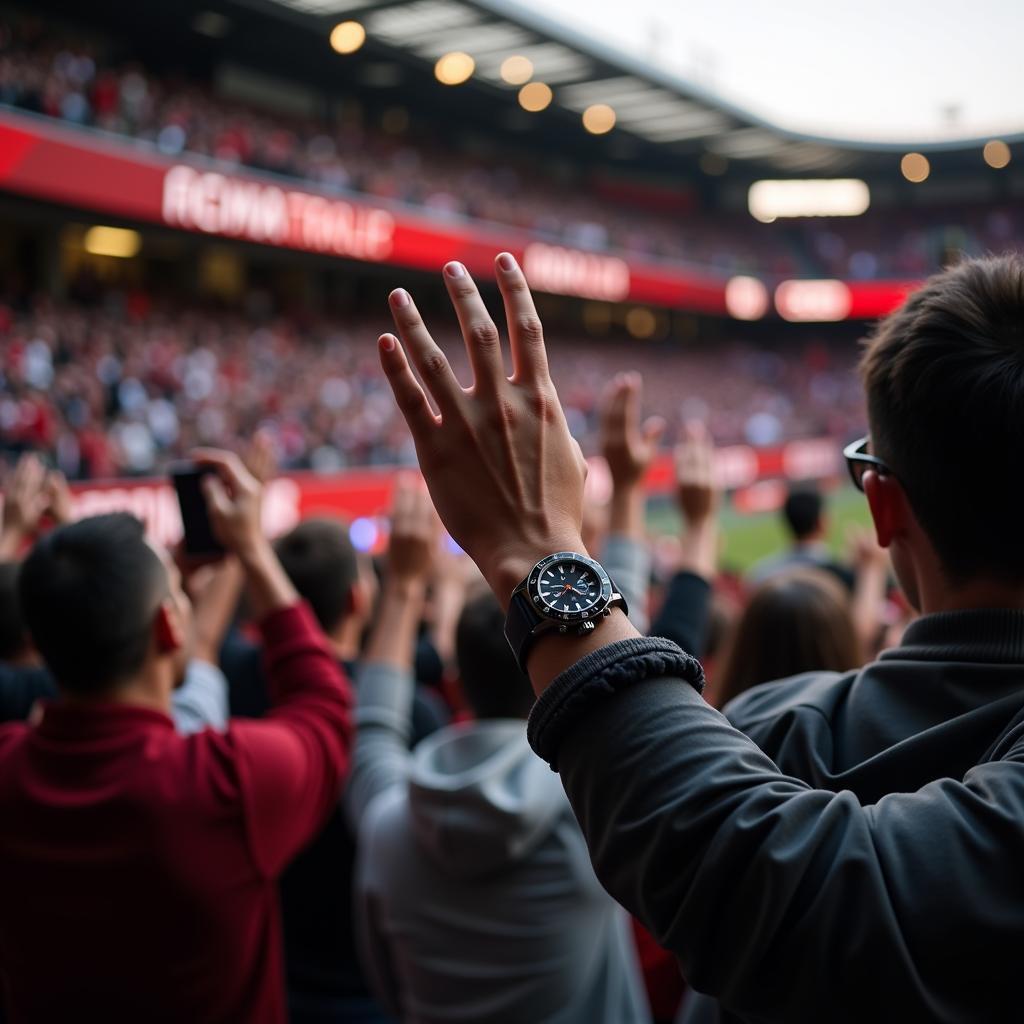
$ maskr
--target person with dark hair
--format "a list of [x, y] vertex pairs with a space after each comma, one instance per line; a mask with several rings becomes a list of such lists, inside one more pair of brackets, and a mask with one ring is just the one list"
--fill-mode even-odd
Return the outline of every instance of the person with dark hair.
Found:
[[761, 584], [775, 574], [797, 566], [817, 567], [826, 569], [836, 575], [847, 587], [852, 588], [853, 574], [834, 559], [825, 541], [827, 530], [825, 499], [816, 485], [809, 481], [789, 486], [781, 511], [781, 518], [791, 539], [790, 547], [782, 553], [768, 556], [755, 564], [748, 574], [752, 583]]
[[503, 637], [504, 612], [490, 593], [471, 601], [464, 608], [455, 634], [459, 678], [474, 720], [441, 730], [408, 752], [413, 643], [437, 537], [436, 517], [426, 493], [409, 489], [396, 496], [389, 564], [381, 607], [359, 675], [358, 743], [345, 805], [358, 835], [356, 886], [362, 954], [374, 988], [383, 1004], [400, 1020], [428, 1024], [457, 1020], [578, 1024], [628, 1024], [650, 1020], [628, 918], [598, 885], [559, 781], [528, 748], [525, 719], [533, 702], [530, 685]]
[[348, 686], [259, 528], [259, 486], [233, 455], [205, 451], [200, 458], [216, 472], [204, 479], [207, 504], [216, 535], [244, 568], [250, 601], [261, 623], [275, 706], [264, 723], [233, 721], [224, 734], [209, 729], [186, 738], [175, 731], [170, 715], [173, 690], [183, 682], [196, 627], [175, 563], [146, 541], [141, 522], [127, 515], [105, 515], [62, 526], [38, 541], [20, 572], [20, 602], [32, 639], [57, 683], [58, 698], [45, 705], [39, 725], [9, 724], [0, 727], [0, 959], [10, 1015], [14, 1020], [197, 1021], [283, 1022], [286, 1018], [276, 880], [283, 867], [317, 830], [337, 800], [351, 745]]
[[[216, 568], [206, 567], [187, 580], [195, 610], [196, 633], [192, 656], [187, 665], [185, 682], [172, 693], [172, 716], [179, 733], [188, 734], [209, 727], [223, 729], [228, 719], [227, 683], [216, 663], [218, 650], [228, 624], [222, 597], [229, 588], [234, 571], [227, 560]], [[58, 691], [52, 675], [43, 664], [25, 624], [18, 592], [19, 562], [0, 563], [0, 721], [25, 721], [42, 700], [56, 698]], [[12, 555], [20, 554], [30, 541], [41, 534], [43, 519], [58, 526], [71, 521], [71, 494], [61, 474], [46, 471], [38, 457], [25, 454], [5, 484], [3, 514], [0, 523], [0, 548]]]
[[[1017, 1019], [1020, 1003], [1017, 969], [1024, 913], [1024, 538], [1016, 523], [1024, 477], [1016, 471], [1024, 435], [1024, 257], [966, 261], [931, 279], [879, 328], [863, 358], [871, 436], [845, 450], [853, 478], [866, 494], [877, 535], [910, 602], [921, 613], [898, 646], [858, 672], [824, 673], [754, 688], [724, 710], [735, 726], [705, 702], [700, 663], [665, 638], [643, 638], [602, 590], [584, 621], [552, 617], [524, 640], [520, 617], [506, 620], [538, 697], [528, 725], [532, 748], [559, 772], [602, 883], [676, 955], [691, 986], [716, 998], [731, 1018], [762, 1022], [961, 1021]], [[579, 552], [585, 463], [564, 419], [547, 367], [542, 328], [519, 264], [505, 252], [495, 268], [510, 327], [512, 375], [507, 375], [496, 330], [465, 267], [447, 264], [444, 278], [463, 327], [474, 382], [464, 389], [402, 288], [389, 298], [398, 331], [379, 340], [381, 363], [410, 429], [429, 490], [448, 531], [477, 563], [498, 599], [514, 607], [553, 552]]]
[[719, 707], [757, 685], [813, 672], [845, 672], [860, 666], [865, 661], [851, 612], [850, 595], [833, 575], [823, 570], [805, 567], [789, 569], [773, 575], [753, 591], [735, 627], [727, 647], [726, 659], [713, 683], [714, 703]]

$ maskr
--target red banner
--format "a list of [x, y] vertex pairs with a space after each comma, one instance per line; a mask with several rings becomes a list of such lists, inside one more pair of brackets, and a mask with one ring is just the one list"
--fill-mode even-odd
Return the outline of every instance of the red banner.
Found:
[[[222, 237], [413, 269], [436, 270], [446, 261], [458, 258], [474, 272], [490, 274], [495, 253], [507, 249], [519, 258], [533, 286], [540, 291], [615, 302], [628, 301], [726, 316], [727, 279], [680, 265], [580, 250], [543, 241], [525, 232], [460, 219], [440, 220], [400, 206], [293, 186], [284, 179], [249, 171], [225, 170], [212, 163], [174, 161], [159, 155], [151, 146], [0, 110], [0, 189], [90, 211]], [[844, 283], [843, 314], [822, 319], [868, 318], [886, 313], [897, 305], [912, 283]], [[786, 318], [815, 319], [816, 300], [813, 293], [795, 304], [804, 314]]]
[[[287, 474], [271, 481], [264, 491], [263, 522], [266, 533], [273, 537], [288, 531], [303, 519], [319, 515], [341, 518], [354, 523], [353, 540], [366, 549], [377, 550], [383, 540], [381, 519], [388, 513], [398, 469], [360, 470], [327, 476], [310, 473]], [[758, 449], [743, 445], [723, 447], [716, 453], [716, 470], [721, 488], [741, 493], [766, 480], [834, 479], [842, 472], [839, 442], [829, 438], [792, 442], [780, 448]], [[176, 494], [167, 479], [153, 478], [80, 483], [72, 486], [75, 518], [120, 511], [130, 512], [145, 522], [152, 538], [169, 546], [181, 539], [181, 521]], [[674, 487], [674, 467], [670, 454], [657, 459], [645, 481], [651, 495], [669, 495]], [[589, 499], [602, 504], [609, 499], [611, 482], [603, 459], [591, 459], [587, 486]]]

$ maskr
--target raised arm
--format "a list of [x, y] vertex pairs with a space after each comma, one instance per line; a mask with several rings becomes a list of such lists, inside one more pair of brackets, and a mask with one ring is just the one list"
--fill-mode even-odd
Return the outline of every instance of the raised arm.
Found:
[[675, 451], [676, 497], [682, 520], [679, 559], [660, 612], [650, 631], [652, 635], [670, 638], [684, 650], [698, 657], [702, 656], [708, 624], [712, 585], [717, 574], [719, 541], [718, 512], [721, 496], [716, 477], [714, 462], [715, 450], [711, 437], [702, 423], [694, 421], [685, 424], [683, 439]]
[[630, 621], [644, 634], [649, 625], [648, 604], [651, 557], [646, 538], [646, 499], [645, 476], [655, 455], [665, 424], [660, 418], [651, 418], [641, 425], [642, 377], [637, 373], [617, 375], [607, 390], [602, 410], [602, 449], [612, 480], [612, 493], [609, 510], [609, 534], [603, 556], [603, 564], [627, 601]]
[[301, 601], [261, 529], [259, 519], [260, 485], [233, 454], [203, 451], [200, 460], [215, 467], [218, 473], [204, 478], [204, 489], [213, 527], [225, 547], [237, 557], [245, 575], [251, 609], [260, 624], [272, 708], [261, 721], [233, 721], [224, 742], [234, 748], [239, 765], [254, 860], [269, 877], [277, 873], [315, 833], [336, 802], [348, 767], [352, 743], [350, 689], [311, 612]]
[[358, 676], [357, 744], [352, 774], [344, 796], [344, 807], [354, 830], [358, 830], [368, 808], [380, 794], [407, 783], [410, 760], [409, 747], [414, 686], [414, 655], [419, 624], [422, 617], [427, 582], [434, 567], [439, 529], [437, 517], [421, 482], [399, 482], [394, 499], [388, 561], [378, 610]]
[[[851, 794], [817, 791], [782, 775], [769, 759], [698, 696], [700, 665], [667, 640], [641, 638], [621, 613], [615, 613], [587, 636], [552, 635], [536, 645], [527, 667], [539, 699], [529, 728], [535, 749], [558, 767], [602, 881], [612, 893], [677, 954], [696, 985], [755, 1021], [863, 1020], [868, 1006], [890, 1019], [944, 1021], [1007, 1019], [1017, 1008], [1016, 964], [1024, 883], [1019, 867], [1024, 848], [1024, 722], [992, 759], [960, 780], [947, 780], [861, 808]], [[507, 603], [511, 590], [537, 560], [555, 550], [578, 549], [583, 469], [548, 376], [541, 331], [522, 273], [509, 255], [498, 258], [498, 277], [509, 323], [514, 375], [506, 380], [497, 333], [463, 267], [448, 265], [445, 278], [463, 326], [475, 379], [471, 389], [462, 388], [404, 292], [392, 294], [392, 306], [404, 346], [389, 334], [380, 340], [382, 364], [410, 427], [435, 504], [450, 532], [476, 560], [499, 599]], [[406, 348], [441, 412], [435, 416], [405, 357]]]

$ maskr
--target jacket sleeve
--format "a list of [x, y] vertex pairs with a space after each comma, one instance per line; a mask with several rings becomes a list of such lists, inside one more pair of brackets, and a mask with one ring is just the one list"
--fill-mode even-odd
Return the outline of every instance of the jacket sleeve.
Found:
[[264, 720], [233, 720], [226, 739], [233, 745], [245, 807], [250, 844], [257, 867], [267, 876], [275, 876], [320, 828], [336, 802], [350, 761], [352, 741], [351, 694], [347, 680], [329, 650], [311, 613], [304, 604], [274, 612], [261, 623], [271, 707]]
[[946, 779], [863, 808], [852, 794], [819, 791], [781, 774], [769, 758], [702, 700], [692, 683], [700, 680], [691, 661], [659, 640], [634, 640], [606, 647], [574, 666], [540, 698], [529, 731], [536, 752], [556, 763], [602, 882], [677, 957], [690, 984], [749, 1021], [863, 1021], [883, 1007], [887, 1019], [942, 1021], [1006, 1019], [1018, 1002], [1014, 964], [1024, 921], [1024, 827], [1024, 729], [1000, 760], [974, 767], [962, 780]]
[[602, 561], [607, 572], [626, 601], [630, 620], [640, 633], [647, 633], [649, 624], [648, 605], [651, 567], [651, 556], [647, 545], [629, 536], [613, 533], [607, 540]]
[[670, 581], [665, 599], [653, 625], [650, 630], [651, 635], [665, 638], [674, 642], [683, 650], [697, 657], [704, 653], [710, 612], [711, 586], [705, 578], [688, 571], [683, 571], [675, 574]]
[[381, 801], [363, 820], [363, 831], [358, 848], [355, 874], [354, 901], [355, 932], [360, 961], [371, 989], [385, 1011], [400, 1020], [403, 1015], [399, 999], [401, 987], [397, 979], [390, 946], [382, 919], [382, 900], [376, 883], [371, 851], [376, 852], [378, 848], [375, 833], [381, 816], [378, 812], [387, 801]]
[[381, 794], [407, 783], [411, 758], [409, 751], [414, 682], [410, 674], [389, 665], [378, 663], [368, 663], [361, 666], [358, 673], [357, 741], [352, 773], [343, 798], [344, 809], [353, 832], [357, 833], [370, 805]]

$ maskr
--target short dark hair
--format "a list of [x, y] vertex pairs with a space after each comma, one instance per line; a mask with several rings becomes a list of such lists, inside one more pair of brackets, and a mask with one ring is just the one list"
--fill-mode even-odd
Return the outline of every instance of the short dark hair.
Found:
[[526, 718], [535, 702], [529, 679], [520, 669], [504, 633], [505, 615], [493, 594], [487, 593], [466, 603], [458, 622], [456, 633], [456, 656], [462, 689], [473, 713], [479, 719], [510, 718]]
[[786, 524], [796, 540], [801, 541], [816, 533], [821, 528], [824, 503], [823, 498], [817, 488], [810, 484], [804, 483], [790, 487], [783, 508], [783, 514]]
[[19, 573], [19, 594], [23, 616], [36, 647], [61, 688], [80, 695], [98, 695], [116, 687], [141, 669], [150, 647], [154, 617], [160, 603], [170, 590], [167, 572], [157, 553], [146, 542], [143, 524], [132, 515], [120, 513], [87, 518], [59, 528], [37, 541]]
[[948, 578], [955, 584], [982, 577], [1015, 581], [1024, 577], [1024, 538], [1019, 527], [1024, 498], [1024, 474], [1019, 469], [1024, 449], [1024, 261], [1019, 254], [965, 261], [933, 277], [880, 325], [866, 344], [861, 369], [867, 399], [872, 451], [885, 461], [904, 490], [915, 515], [934, 546]]
[[357, 557], [345, 523], [327, 518], [312, 518], [304, 521], [276, 542], [275, 549], [284, 569], [298, 592], [310, 605], [322, 629], [328, 633], [332, 632], [350, 612], [352, 589], [358, 577]]
[[0, 563], [0, 662], [13, 661], [23, 654], [31, 644], [21, 611], [18, 595], [18, 577], [21, 563], [13, 562]]

